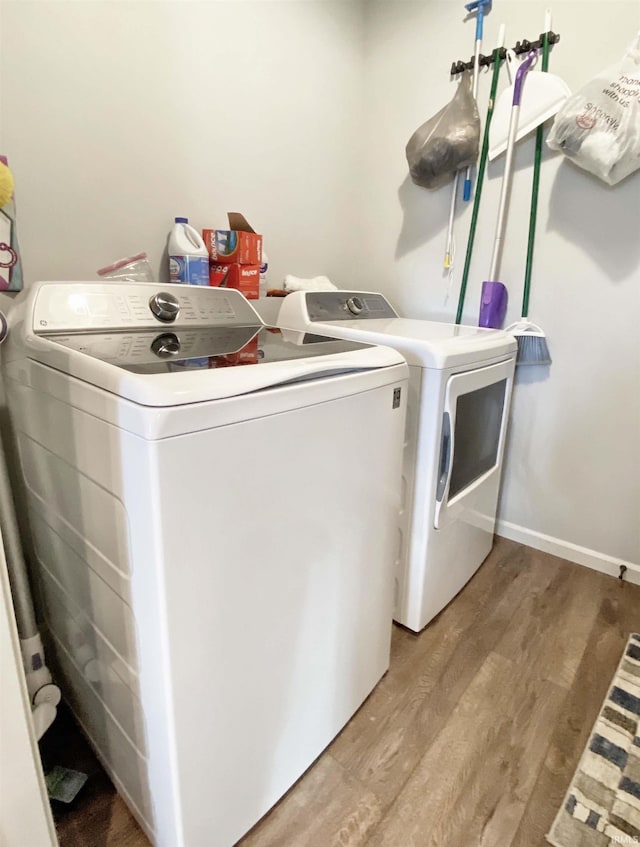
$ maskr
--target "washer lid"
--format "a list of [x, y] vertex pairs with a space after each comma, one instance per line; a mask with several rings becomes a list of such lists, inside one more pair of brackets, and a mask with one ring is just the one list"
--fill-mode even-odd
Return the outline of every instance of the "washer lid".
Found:
[[393, 349], [306, 333], [293, 339], [285, 339], [279, 329], [260, 325], [140, 330], [134, 332], [42, 333], [29, 344], [27, 356], [137, 403], [150, 406], [171, 406], [236, 396], [303, 380], [318, 379], [350, 372], [372, 370], [404, 363], [402, 356]]

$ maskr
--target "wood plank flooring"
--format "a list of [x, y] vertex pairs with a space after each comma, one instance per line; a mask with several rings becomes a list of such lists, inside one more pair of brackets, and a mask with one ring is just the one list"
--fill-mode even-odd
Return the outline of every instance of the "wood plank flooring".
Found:
[[[394, 626], [391, 669], [365, 703], [327, 750], [267, 816], [237, 846], [246, 847], [541, 847], [565, 792], [630, 632], [640, 630], [640, 588], [503, 539], [497, 539], [494, 551], [463, 591], [419, 636]], [[71, 808], [54, 808], [61, 847], [149, 847], [147, 841], [70, 720], [63, 720], [43, 747], [43, 759], [90, 772], [91, 778]]]

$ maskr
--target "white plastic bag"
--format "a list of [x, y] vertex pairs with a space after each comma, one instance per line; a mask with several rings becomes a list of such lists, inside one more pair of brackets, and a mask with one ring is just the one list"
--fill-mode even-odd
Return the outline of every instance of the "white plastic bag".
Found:
[[579, 166], [595, 175], [610, 185], [614, 185], [640, 167], [640, 32], [637, 37], [627, 50], [621, 61], [605, 70], [568, 99], [556, 117], [546, 143], [551, 149], [561, 151]]

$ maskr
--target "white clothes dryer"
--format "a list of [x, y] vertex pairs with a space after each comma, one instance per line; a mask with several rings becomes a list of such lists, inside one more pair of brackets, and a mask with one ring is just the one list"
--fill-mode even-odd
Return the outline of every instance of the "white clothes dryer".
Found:
[[289, 330], [285, 336], [295, 340], [297, 332], [327, 334], [347, 339], [390, 345], [402, 353], [411, 368], [403, 470], [403, 506], [397, 550], [395, 621], [417, 632], [424, 628], [464, 586], [492, 549], [502, 464], [517, 347], [514, 337], [503, 331], [401, 318], [381, 293], [334, 290], [330, 292], [294, 292], [284, 298], [276, 322]]
[[290, 342], [276, 329], [266, 328], [239, 292], [177, 285], [42, 282], [17, 298], [3, 355], [5, 382], [27, 497], [43, 608], [63, 693], [118, 789], [156, 847], [230, 847], [271, 807], [316, 758], [365, 699], [388, 668], [393, 601], [393, 552], [398, 515], [408, 370], [401, 355], [393, 349], [317, 337]]

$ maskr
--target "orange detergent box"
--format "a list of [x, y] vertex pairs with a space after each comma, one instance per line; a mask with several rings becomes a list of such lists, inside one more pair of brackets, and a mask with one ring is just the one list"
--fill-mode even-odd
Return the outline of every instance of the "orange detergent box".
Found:
[[260, 265], [262, 261], [262, 235], [256, 233], [241, 213], [228, 212], [229, 230], [209, 229], [203, 229], [202, 236], [209, 253], [210, 259], [213, 263], [220, 264]]
[[210, 263], [209, 280], [210, 286], [217, 287], [224, 287], [236, 289], [248, 299], [258, 299], [259, 293], [260, 265], [256, 264], [247, 265], [235, 264], [226, 264]]

